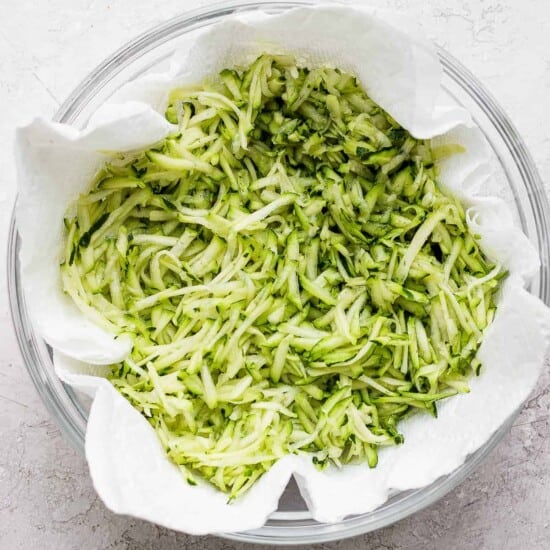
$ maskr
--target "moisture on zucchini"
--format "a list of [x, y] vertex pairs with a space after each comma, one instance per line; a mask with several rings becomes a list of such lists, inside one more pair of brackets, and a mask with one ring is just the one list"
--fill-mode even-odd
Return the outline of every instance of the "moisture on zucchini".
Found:
[[436, 401], [468, 390], [468, 377], [480, 369], [476, 355], [483, 333], [495, 315], [495, 298], [504, 270], [488, 262], [466, 224], [462, 204], [439, 187], [434, 163], [438, 156], [427, 141], [415, 139], [367, 96], [353, 76], [332, 68], [301, 69], [292, 57], [263, 55], [245, 69], [222, 71], [218, 78], [198, 87], [172, 90], [166, 114], [175, 131], [155, 147], [134, 154], [116, 155], [104, 166], [67, 216], [64, 260], [61, 269], [64, 290], [84, 313], [107, 330], [133, 337], [133, 351], [125, 361], [112, 367], [111, 383], [150, 421], [168, 454], [191, 484], [203, 477], [233, 498], [242, 494], [280, 458], [290, 453], [308, 453], [318, 467], [356, 462], [377, 466], [377, 448], [402, 443], [397, 422], [415, 410], [436, 414]]

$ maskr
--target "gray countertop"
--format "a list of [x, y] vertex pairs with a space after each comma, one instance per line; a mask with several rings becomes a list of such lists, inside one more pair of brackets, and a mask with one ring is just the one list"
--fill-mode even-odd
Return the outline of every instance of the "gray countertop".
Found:
[[[85, 460], [69, 446], [44, 408], [22, 364], [9, 317], [4, 269], [0, 269], [0, 516], [0, 549], [46, 549], [234, 549], [245, 545], [211, 537], [188, 537], [139, 520], [113, 515], [96, 496], [90, 481]], [[0, 29], [0, 223], [0, 258], [5, 258], [6, 235], [15, 189], [12, 151], [13, 129], [36, 115], [50, 116], [71, 90], [98, 62], [137, 33], [184, 10], [209, 2], [168, 0], [121, 0], [111, 3], [99, 0], [51, 0], [44, 2], [22, 0], [5, 4]], [[529, 402], [502, 443], [469, 479], [434, 505], [394, 525], [362, 537], [323, 545], [318, 548], [363, 549], [393, 548], [428, 549], [542, 549], [550, 546], [550, 377], [547, 367]], [[550, 139], [547, 134], [550, 123], [550, 3], [546, 0], [410, 0], [388, 0], [376, 4], [398, 9], [423, 21], [430, 37], [464, 62], [486, 84], [507, 111], [527, 142], [544, 179], [550, 182]]]

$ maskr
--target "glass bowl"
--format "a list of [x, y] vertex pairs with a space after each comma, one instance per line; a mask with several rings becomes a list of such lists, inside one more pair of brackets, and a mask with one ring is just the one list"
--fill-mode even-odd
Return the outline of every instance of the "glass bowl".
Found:
[[[484, 133], [492, 148], [495, 173], [495, 188], [489, 191], [505, 199], [512, 209], [519, 224], [538, 250], [542, 262], [540, 270], [530, 287], [531, 292], [550, 305], [550, 287], [549, 272], [550, 244], [548, 239], [549, 207], [539, 174], [522, 140], [506, 115], [479, 81], [459, 62], [442, 49], [438, 51], [444, 71], [443, 86], [450, 99], [466, 107]], [[465, 479], [481, 462], [505, 435], [518, 413], [519, 408], [480, 449], [469, 456], [459, 468], [424, 488], [405, 492], [397, 492], [383, 505], [372, 512], [347, 518], [335, 524], [322, 524], [312, 519], [299, 495], [295, 484], [291, 484], [281, 499], [278, 509], [261, 528], [244, 532], [225, 534], [220, 536], [243, 541], [286, 545], [323, 542], [358, 535], [393, 523], [433, 503]], [[95, 109], [123, 84], [165, 64], [173, 52], [180, 37], [196, 29], [211, 25], [233, 13], [260, 9], [276, 13], [313, 2], [307, 0], [291, 2], [252, 2], [248, 3], [226, 2], [217, 6], [192, 11], [156, 27], [127, 44], [96, 68], [73, 92], [54, 116], [55, 121], [83, 127]], [[61, 382], [54, 373], [50, 350], [33, 328], [26, 309], [19, 271], [18, 254], [20, 243], [14, 218], [12, 218], [8, 249], [8, 285], [12, 318], [25, 364], [41, 398], [69, 441], [83, 454], [89, 400]]]

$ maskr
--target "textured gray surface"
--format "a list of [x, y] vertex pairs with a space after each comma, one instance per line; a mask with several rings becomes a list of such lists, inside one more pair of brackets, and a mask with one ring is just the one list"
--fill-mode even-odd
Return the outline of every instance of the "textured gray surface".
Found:
[[[140, 521], [112, 515], [97, 498], [90, 483], [85, 461], [70, 448], [43, 407], [22, 365], [10, 323], [5, 290], [4, 269], [0, 269], [0, 543], [1, 549], [183, 549], [234, 549], [244, 545], [209, 537], [187, 537]], [[26, 122], [33, 114], [51, 115], [64, 97], [94, 65], [132, 36], [184, 9], [184, 3], [178, 0], [121, 0], [112, 4], [98, 0], [52, 0], [40, 3], [29, 0], [21, 0], [5, 9], [0, 25], [0, 149], [0, 258], [4, 258], [9, 213], [14, 195], [12, 145], [13, 126]], [[422, 549], [506, 549], [510, 548], [541, 549], [550, 548], [550, 377], [547, 367], [532, 397], [509, 434], [477, 472], [438, 503], [393, 526], [362, 537], [319, 546], [323, 548], [358, 549], [399, 548]], [[550, 125], [550, 4], [545, 0], [461, 0], [388, 0], [384, 5], [397, 8], [425, 21], [430, 36], [457, 56], [489, 86], [519, 128], [535, 158], [544, 179], [550, 181], [549, 129]], [[185, 9], [208, 2], [185, 1]]]

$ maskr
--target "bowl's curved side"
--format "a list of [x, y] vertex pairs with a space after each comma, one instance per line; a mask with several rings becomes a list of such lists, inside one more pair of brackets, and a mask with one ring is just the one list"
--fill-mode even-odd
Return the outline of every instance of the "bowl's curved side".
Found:
[[12, 322], [24, 363], [35, 387], [46, 408], [58, 424], [62, 432], [77, 451], [84, 455], [84, 444], [87, 416], [73, 390], [58, 379], [54, 371], [49, 349], [45, 343], [35, 331], [26, 308], [21, 278], [19, 259], [20, 238], [17, 232], [15, 210], [13, 211], [9, 230], [7, 256], [7, 286]]

